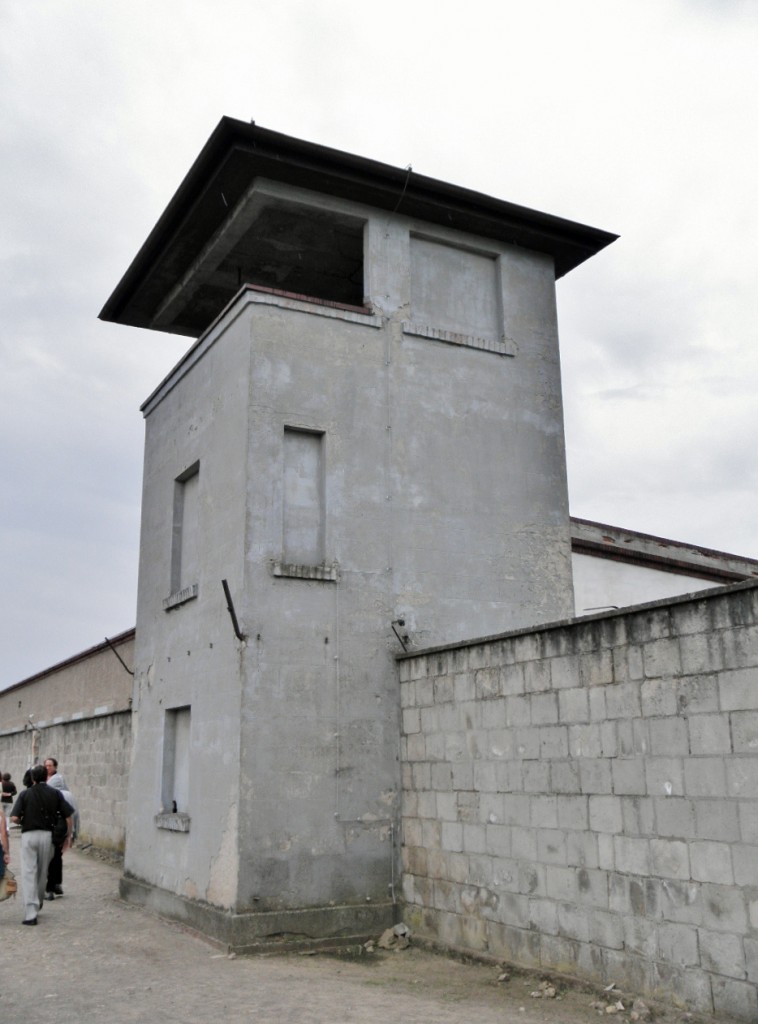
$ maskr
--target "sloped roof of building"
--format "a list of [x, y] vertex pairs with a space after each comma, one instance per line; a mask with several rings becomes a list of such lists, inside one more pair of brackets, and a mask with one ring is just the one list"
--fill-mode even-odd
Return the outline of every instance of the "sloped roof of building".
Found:
[[56, 673], [92, 658], [108, 650], [114, 651], [118, 647], [135, 639], [136, 633], [135, 626], [130, 628], [97, 644], [42, 669], [30, 676], [10, 685], [0, 692], [4, 695], [38, 681], [49, 675]]
[[99, 315], [104, 320], [198, 336], [221, 310], [205, 308], [183, 318], [159, 317], [169, 295], [204, 250], [235, 215], [257, 178], [305, 189], [484, 237], [549, 255], [554, 261], [556, 278], [561, 277], [612, 242], [617, 235], [517, 205], [400, 168], [281, 134], [244, 121], [223, 117]]
[[688, 576], [717, 583], [738, 582], [758, 578], [758, 560], [579, 518], [572, 517], [570, 522], [572, 552], [636, 565], [641, 567]]

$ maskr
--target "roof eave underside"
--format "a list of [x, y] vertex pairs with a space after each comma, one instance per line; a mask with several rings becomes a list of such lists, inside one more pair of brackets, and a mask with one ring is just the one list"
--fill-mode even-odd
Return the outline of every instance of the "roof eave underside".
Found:
[[548, 254], [554, 258], [556, 279], [561, 277], [616, 239], [614, 234], [523, 207], [403, 169], [294, 138], [235, 119], [223, 117], [99, 315], [104, 320], [145, 327], [150, 326], [153, 310], [168, 289], [172, 287], [208, 238], [217, 229], [254, 178], [258, 176], [355, 201], [359, 203]]

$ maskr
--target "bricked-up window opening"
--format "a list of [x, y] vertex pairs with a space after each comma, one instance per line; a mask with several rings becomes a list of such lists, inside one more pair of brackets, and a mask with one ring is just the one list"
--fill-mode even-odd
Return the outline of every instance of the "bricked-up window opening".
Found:
[[499, 265], [495, 256], [474, 252], [414, 235], [411, 240], [411, 318], [414, 322], [454, 333], [474, 336], [494, 341], [502, 336], [502, 315], [498, 277]]
[[196, 462], [179, 476], [174, 483], [173, 523], [171, 561], [171, 593], [175, 594], [197, 582], [199, 535], [198, 516], [199, 494], [199, 462]]
[[320, 565], [324, 560], [325, 506], [324, 459], [324, 434], [285, 427], [284, 434], [283, 528], [283, 558], [286, 563], [304, 565]]
[[189, 786], [190, 764], [190, 739], [191, 707], [167, 709], [165, 713], [164, 728], [162, 786], [161, 800], [164, 812], [190, 813], [190, 793]]

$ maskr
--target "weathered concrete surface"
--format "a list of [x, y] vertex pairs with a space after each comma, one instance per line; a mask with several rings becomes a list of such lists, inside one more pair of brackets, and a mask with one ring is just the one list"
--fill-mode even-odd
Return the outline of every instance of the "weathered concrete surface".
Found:
[[279, 952], [359, 944], [395, 924], [398, 907], [387, 901], [378, 904], [335, 906], [287, 911], [232, 913], [195, 900], [187, 899], [124, 875], [120, 881], [119, 892], [123, 898], [204, 935], [237, 953]]
[[[560, 1000], [536, 1000], [529, 997], [540, 981], [533, 975], [515, 975], [508, 984], [499, 983], [497, 966], [466, 965], [416, 949], [365, 956], [356, 962], [328, 956], [279, 956], [229, 959], [221, 949], [118, 899], [119, 868], [74, 851], [66, 855], [63, 898], [46, 904], [37, 929], [21, 928], [21, 904], [16, 900], [0, 904], [0, 972], [4, 1022], [31, 1024], [151, 1024], [155, 1023], [206, 1024], [211, 1021], [304, 1024], [319, 1022], [362, 1024], [401, 1019], [405, 1024], [458, 1024], [463, 1021], [490, 1024], [519, 1020], [519, 1024], [581, 1024], [598, 1016], [590, 1004], [597, 996], [587, 991], [559, 989]], [[17, 831], [12, 838], [12, 854], [16, 868], [20, 843]], [[655, 1018], [677, 1024], [683, 1015], [670, 1013]]]

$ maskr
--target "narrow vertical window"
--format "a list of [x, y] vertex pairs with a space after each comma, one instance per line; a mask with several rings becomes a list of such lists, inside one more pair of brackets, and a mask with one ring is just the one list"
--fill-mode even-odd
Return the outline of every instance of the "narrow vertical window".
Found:
[[199, 463], [195, 463], [177, 478], [174, 485], [173, 529], [172, 536], [171, 567], [171, 593], [177, 593], [197, 582], [199, 529], [198, 522]]
[[161, 795], [164, 813], [176, 812], [190, 814], [190, 731], [191, 707], [167, 709], [165, 713], [163, 756], [162, 791]]
[[324, 527], [325, 515], [323, 450], [324, 435], [285, 427], [284, 435], [283, 526], [283, 556], [286, 563], [315, 566], [324, 562]]

